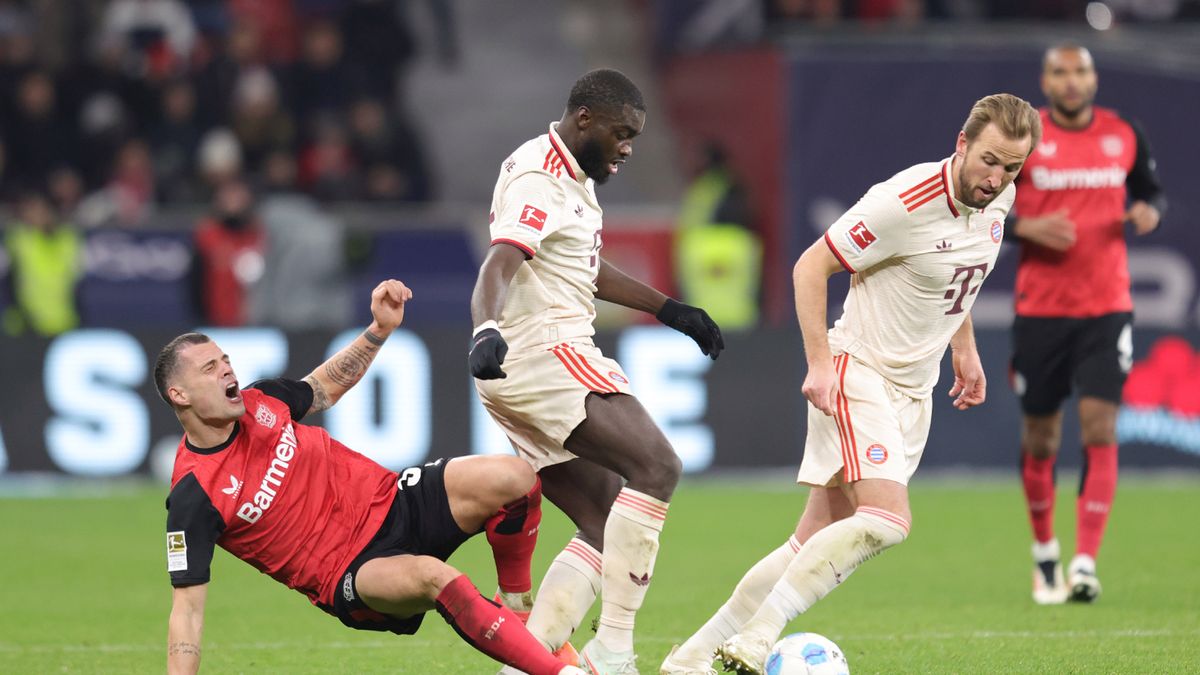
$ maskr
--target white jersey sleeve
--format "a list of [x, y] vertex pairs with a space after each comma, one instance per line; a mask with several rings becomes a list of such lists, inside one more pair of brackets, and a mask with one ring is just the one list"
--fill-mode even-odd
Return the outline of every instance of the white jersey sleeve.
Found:
[[565, 196], [560, 181], [547, 173], [530, 171], [513, 178], [504, 189], [490, 229], [492, 243], [508, 243], [524, 251], [531, 258], [537, 255], [543, 241], [564, 226]]
[[876, 184], [826, 231], [825, 240], [842, 265], [851, 273], [862, 272], [904, 251], [911, 231], [907, 215], [894, 190], [883, 184]]

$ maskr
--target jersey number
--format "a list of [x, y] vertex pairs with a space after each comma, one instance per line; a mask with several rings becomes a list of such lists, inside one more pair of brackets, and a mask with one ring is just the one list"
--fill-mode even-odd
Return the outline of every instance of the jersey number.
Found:
[[397, 482], [397, 488], [402, 491], [406, 487], [410, 487], [415, 485], [420, 481], [422, 474], [422, 468], [418, 467], [411, 467], [404, 470], [399, 476]]

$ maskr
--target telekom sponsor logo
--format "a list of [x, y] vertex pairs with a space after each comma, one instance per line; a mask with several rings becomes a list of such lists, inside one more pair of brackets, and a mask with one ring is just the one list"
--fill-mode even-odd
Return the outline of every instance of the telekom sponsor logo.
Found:
[[1034, 187], [1039, 190], [1095, 189], [1100, 188], [1118, 188], [1124, 186], [1127, 176], [1126, 171], [1117, 165], [1107, 167], [1097, 167], [1074, 169], [1052, 169], [1042, 166], [1032, 167], [1031, 176]]
[[275, 456], [272, 460], [258, 490], [250, 501], [243, 503], [237, 511], [237, 516], [241, 518], [248, 523], [254, 524], [272, 504], [294, 457], [296, 448], [296, 440], [292, 423], [288, 423], [283, 430], [279, 441], [275, 447]]

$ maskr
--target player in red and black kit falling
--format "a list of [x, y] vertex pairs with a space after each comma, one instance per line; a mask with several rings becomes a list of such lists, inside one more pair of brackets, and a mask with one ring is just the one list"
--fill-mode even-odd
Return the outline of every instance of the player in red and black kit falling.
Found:
[[[1089, 50], [1068, 43], [1047, 50], [1040, 84], [1049, 104], [1042, 112], [1044, 136], [1019, 177], [1013, 231], [1022, 243], [1015, 295], [1013, 383], [1023, 411], [1021, 450], [1023, 483], [1034, 534], [1033, 600], [1041, 604], [1095, 600], [1100, 591], [1095, 561], [1114, 496], [1117, 478], [1116, 420], [1124, 382], [1132, 362], [1132, 304], [1125, 238], [1126, 222], [1138, 236], [1157, 229], [1166, 204], [1142, 130], [1113, 111], [1093, 105], [1098, 80]], [[1054, 464], [1062, 433], [1062, 404], [1074, 390], [1078, 392], [1084, 460], [1078, 500], [1076, 553], [1063, 580], [1059, 545], [1052, 528], [1054, 505]]]
[[497, 660], [535, 675], [583, 672], [557, 661], [507, 608], [482, 597], [468, 578], [444, 562], [463, 541], [484, 530], [493, 549], [501, 592], [529, 593], [532, 586], [529, 567], [540, 519], [540, 483], [526, 463], [514, 457], [465, 457], [392, 472], [332, 439], [324, 429], [299, 423], [303, 417], [332, 407], [363, 375], [391, 332], [400, 325], [411, 292], [399, 281], [387, 280], [372, 291], [372, 325], [353, 342], [301, 380], [262, 380], [241, 391], [228, 357], [205, 335], [190, 332], [173, 339], [160, 353], [155, 366], [156, 388], [178, 417], [185, 433], [177, 452], [167, 507], [167, 560], [174, 593], [168, 633], [168, 671], [193, 674], [199, 667], [203, 616], [214, 546], [219, 546], [282, 583], [305, 594], [316, 605], [353, 628], [414, 634], [428, 609], [436, 609], [467, 643]]

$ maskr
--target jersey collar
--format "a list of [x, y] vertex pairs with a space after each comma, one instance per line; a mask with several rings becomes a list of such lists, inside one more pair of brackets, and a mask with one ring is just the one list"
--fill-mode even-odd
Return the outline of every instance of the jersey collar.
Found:
[[187, 438], [185, 433], [185, 445], [189, 450], [198, 454], [209, 455], [215, 454], [229, 447], [234, 441], [238, 435], [240, 430], [240, 421], [235, 421], [232, 432], [224, 442], [216, 446], [207, 448], [201, 448], [194, 445]]
[[975, 213], [978, 210], [970, 207], [958, 200], [954, 191], [954, 182], [952, 172], [954, 164], [955, 156], [953, 155], [942, 162], [941, 176], [943, 187], [945, 191], [947, 205], [950, 212], [955, 218], [961, 217], [964, 213], [968, 215]]
[[549, 139], [553, 148], [561, 158], [566, 169], [570, 177], [581, 184], [585, 184], [588, 178], [557, 132], [558, 121], [549, 123]]

